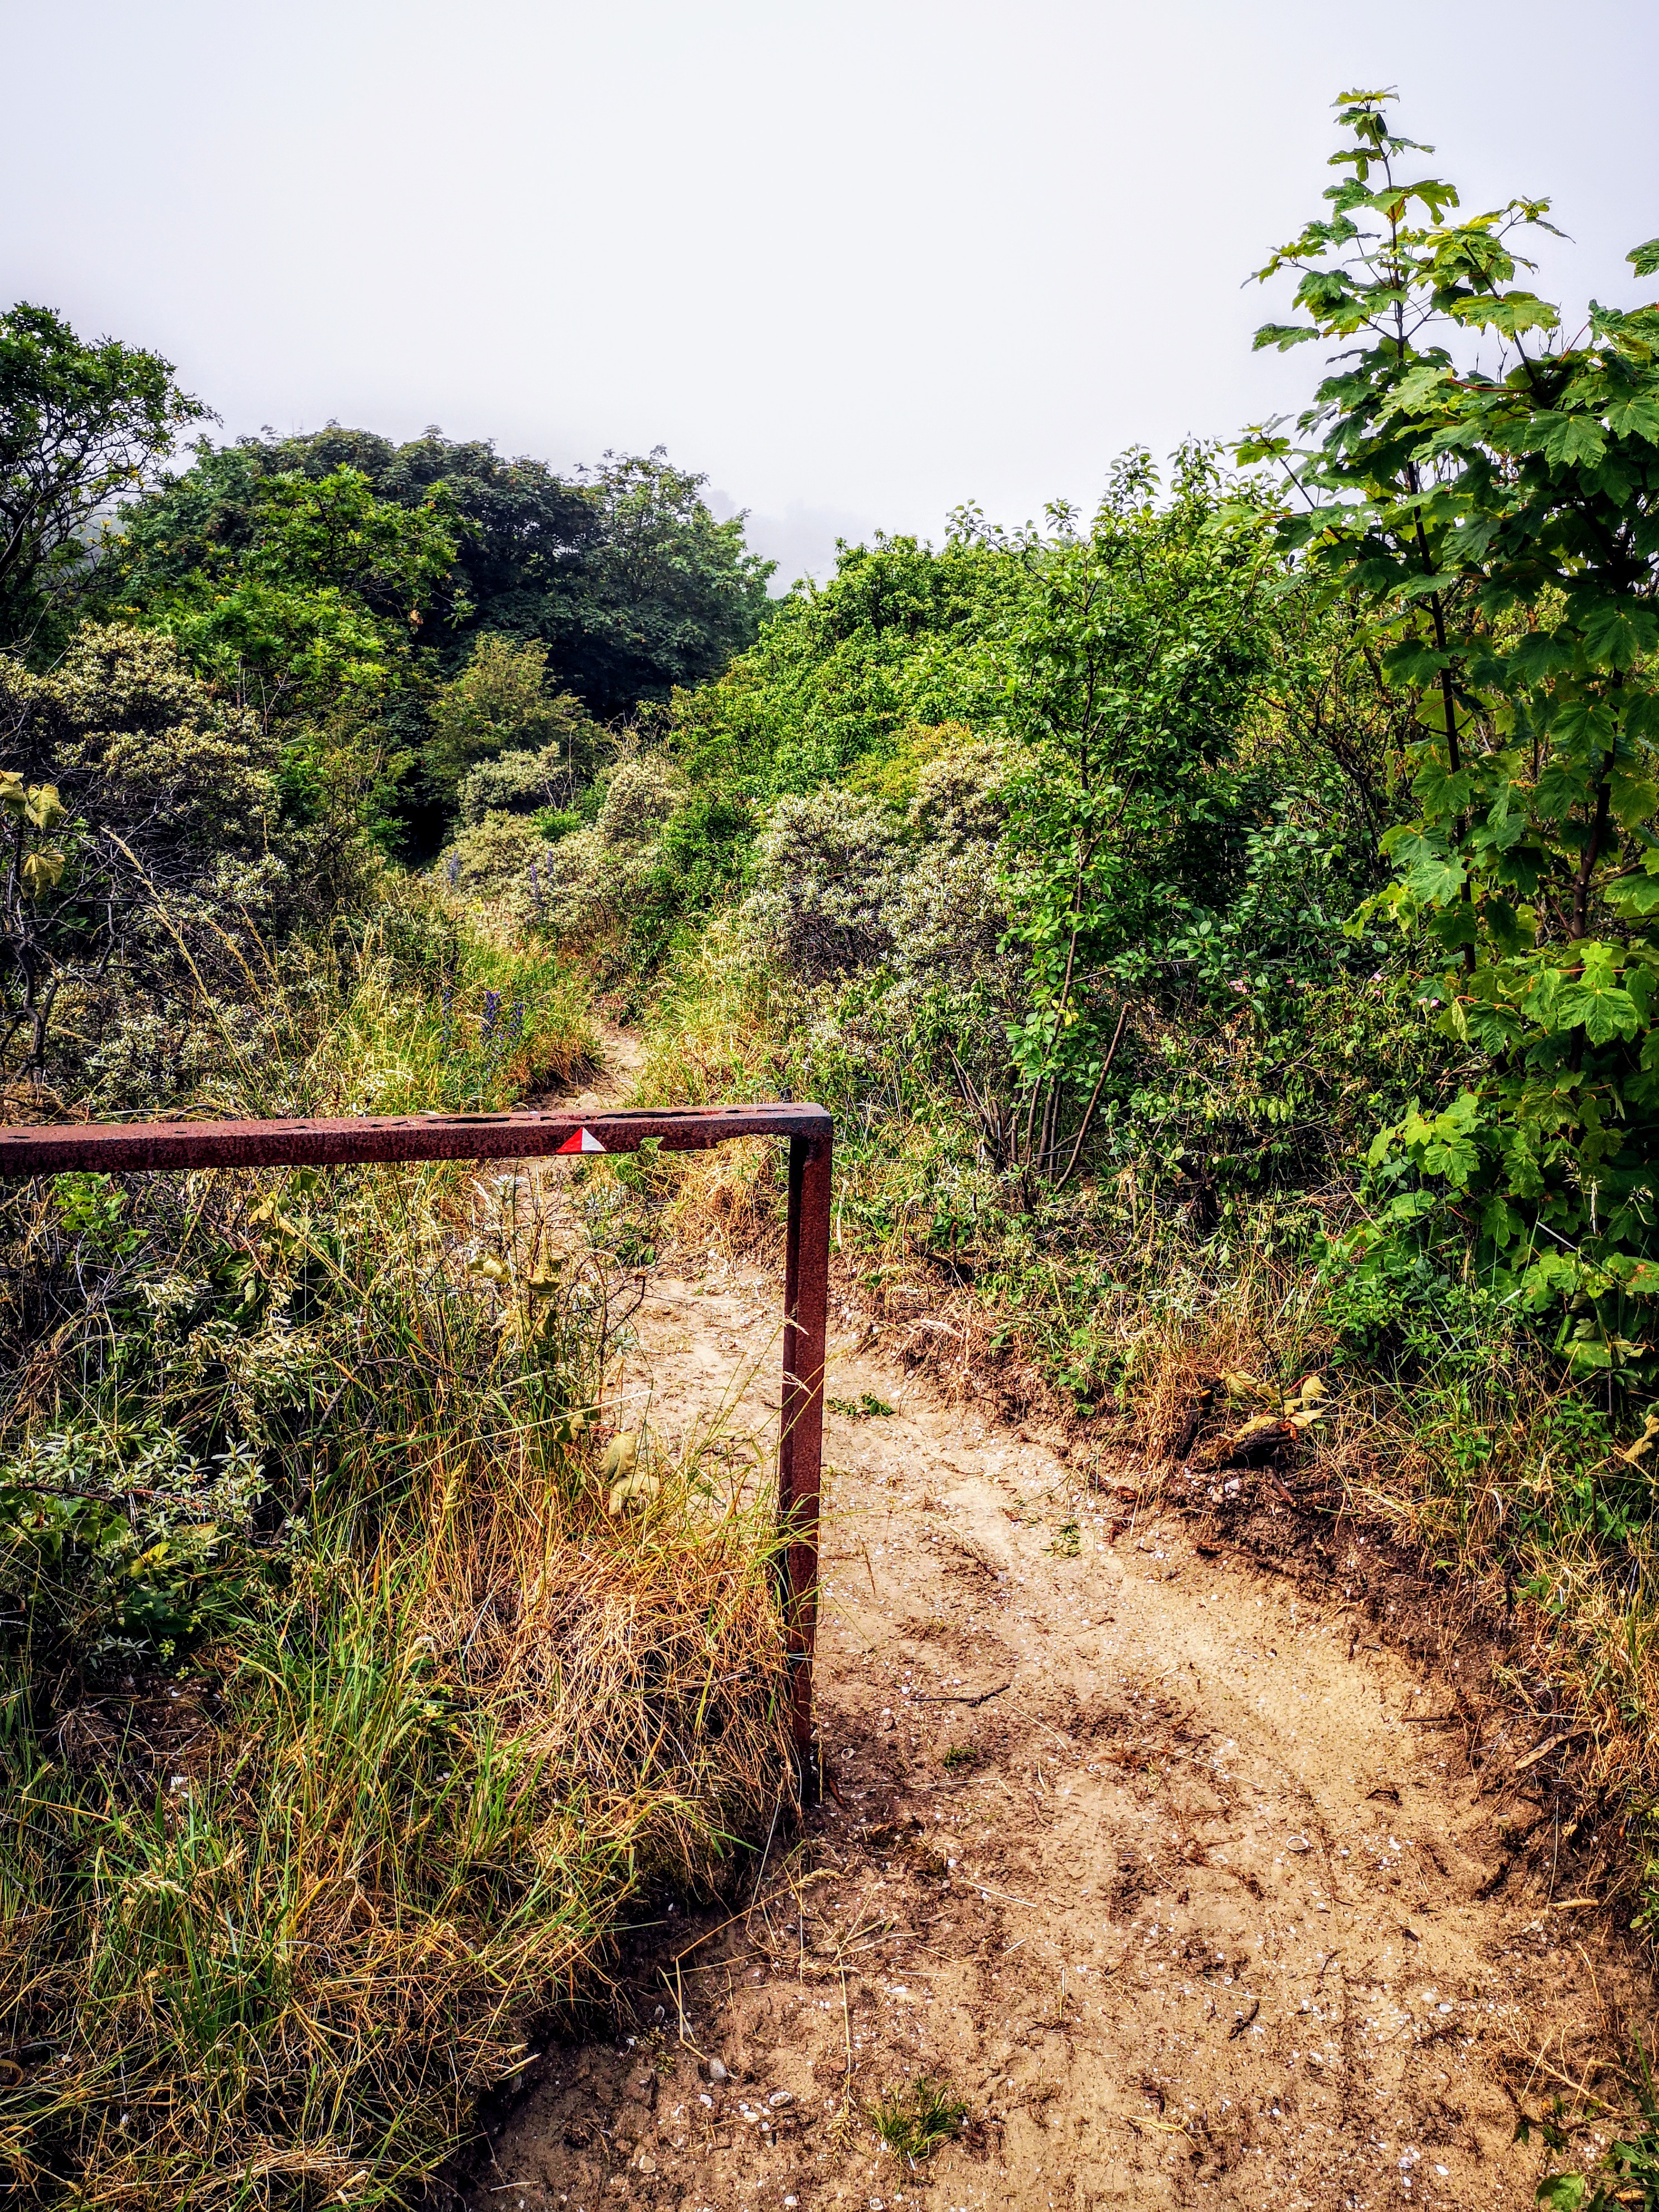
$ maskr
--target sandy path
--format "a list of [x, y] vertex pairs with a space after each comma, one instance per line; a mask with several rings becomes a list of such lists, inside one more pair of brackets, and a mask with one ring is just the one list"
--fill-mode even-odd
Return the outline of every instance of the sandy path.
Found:
[[[832, 1317], [830, 1396], [893, 1411], [830, 1413], [818, 1714], [835, 1797], [773, 1851], [755, 1910], [727, 1928], [693, 1919], [632, 1963], [633, 2040], [551, 2049], [498, 2135], [472, 2204], [586, 2212], [618, 2199], [690, 2212], [1006, 2206], [1527, 2206], [1547, 2154], [1513, 2143], [1517, 2100], [1534, 2113], [1577, 2085], [1603, 2045], [1608, 2001], [1639, 2009], [1630, 1969], [1585, 1913], [1547, 1904], [1548, 1851], [1537, 1869], [1514, 1842], [1540, 1815], [1525, 1787], [1467, 1771], [1445, 1686], [1417, 1680], [1340, 1600], [1315, 1605], [1237, 1560], [1202, 1556], [1176, 1516], [1123, 1521], [1046, 1446], [933, 1402], [848, 1310]], [[705, 1276], [657, 1274], [638, 1324], [657, 1425], [671, 1433], [734, 1393], [734, 1425], [764, 1431], [774, 1386], [777, 1280], [711, 1264]], [[969, 2106], [965, 2130], [917, 2170], [875, 2142], [869, 2100], [922, 2072], [947, 2080]]]

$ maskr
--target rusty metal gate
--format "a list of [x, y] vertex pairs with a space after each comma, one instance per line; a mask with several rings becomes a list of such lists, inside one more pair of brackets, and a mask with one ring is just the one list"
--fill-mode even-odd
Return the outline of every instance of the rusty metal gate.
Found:
[[819, 1105], [778, 1103], [671, 1111], [629, 1110], [580, 1114], [568, 1109], [211, 1122], [195, 1121], [0, 1127], [0, 1178], [12, 1180], [68, 1172], [125, 1174], [174, 1169], [317, 1166], [455, 1159], [510, 1161], [563, 1154], [633, 1152], [652, 1139], [665, 1151], [699, 1151], [741, 1137], [781, 1137], [789, 1140], [788, 1198], [779, 1460], [780, 1580], [789, 1672], [793, 1735], [804, 1797], [816, 1797], [818, 1774], [812, 1746], [811, 1685], [818, 1575], [818, 1534], [833, 1137], [832, 1117]]

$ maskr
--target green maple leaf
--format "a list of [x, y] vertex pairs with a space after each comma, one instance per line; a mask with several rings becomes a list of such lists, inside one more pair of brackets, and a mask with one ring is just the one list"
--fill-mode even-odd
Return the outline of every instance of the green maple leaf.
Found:
[[1259, 327], [1252, 340], [1253, 349], [1260, 350], [1271, 346], [1285, 352], [1294, 346], [1319, 337], [1322, 333], [1314, 325], [1285, 325], [1271, 324]]
[[1456, 1186], [1464, 1184], [1480, 1164], [1480, 1152], [1471, 1135], [1480, 1119], [1480, 1103], [1470, 1092], [1462, 1092], [1452, 1106], [1426, 1123], [1419, 1115], [1409, 1117], [1406, 1131], [1407, 1143], [1420, 1143], [1420, 1164], [1425, 1173], [1444, 1176]]
[[1599, 423], [1589, 416], [1542, 410], [1534, 415], [1526, 428], [1525, 444], [1532, 449], [1540, 451], [1547, 460], [1559, 467], [1600, 461], [1606, 448], [1606, 436]]
[[1622, 918], [1635, 920], [1647, 919], [1659, 912], [1659, 878], [1643, 875], [1611, 885], [1605, 893], [1608, 905]]
[[1419, 833], [1408, 832], [1395, 840], [1390, 849], [1401, 864], [1406, 884], [1422, 902], [1439, 906], [1459, 897], [1466, 878], [1463, 865], [1430, 838]]
[[1522, 681], [1528, 684], [1541, 682], [1571, 667], [1572, 653], [1570, 640], [1562, 632], [1539, 630], [1522, 639], [1509, 656], [1508, 667]]
[[1638, 436], [1655, 445], [1659, 445], [1659, 401], [1647, 395], [1634, 395], [1610, 401], [1604, 410], [1607, 422], [1613, 434], [1619, 437]]
[[1431, 1138], [1423, 1147], [1421, 1163], [1424, 1172], [1431, 1175], [1443, 1175], [1458, 1185], [1464, 1183], [1479, 1165], [1480, 1156], [1477, 1147], [1467, 1139], [1455, 1137], [1446, 1139]]
[[1531, 798], [1535, 814], [1545, 821], [1559, 820], [1585, 798], [1588, 787], [1585, 772], [1578, 763], [1552, 763], [1538, 779]]
[[1557, 308], [1531, 293], [1516, 289], [1494, 299], [1478, 295], [1457, 313], [1459, 321], [1494, 328], [1511, 337], [1531, 328], [1554, 329], [1559, 320]]
[[1451, 382], [1450, 371], [1443, 366], [1425, 364], [1414, 368], [1402, 378], [1393, 392], [1386, 414], [1424, 412], [1449, 389]]
[[1650, 819], [1659, 809], [1659, 787], [1650, 765], [1616, 762], [1609, 775], [1610, 803], [1615, 817], [1623, 827], [1632, 828]]
[[1451, 655], [1436, 648], [1426, 641], [1407, 637], [1390, 647], [1384, 657], [1384, 666], [1390, 678], [1407, 684], [1428, 684], [1436, 681], [1441, 671], [1450, 665]]
[[1419, 770], [1412, 786], [1425, 816], [1449, 818], [1468, 809], [1475, 788], [1475, 772], [1467, 765], [1453, 775], [1438, 756], [1431, 756]]
[[1558, 1022], [1567, 1028], [1582, 1024], [1590, 1042], [1600, 1046], [1617, 1037], [1633, 1038], [1641, 1025], [1639, 1012], [1629, 993], [1620, 987], [1594, 983], [1588, 980], [1565, 983], [1557, 995], [1555, 1012]]
[[1616, 732], [1613, 711], [1606, 700], [1578, 691], [1559, 698], [1547, 720], [1551, 733], [1565, 744], [1600, 754], [1610, 749]]
[[1579, 628], [1589, 655], [1599, 665], [1616, 670], [1627, 669], [1651, 648], [1659, 632], [1659, 624], [1650, 609], [1633, 600], [1608, 599], [1595, 601], [1579, 614]]

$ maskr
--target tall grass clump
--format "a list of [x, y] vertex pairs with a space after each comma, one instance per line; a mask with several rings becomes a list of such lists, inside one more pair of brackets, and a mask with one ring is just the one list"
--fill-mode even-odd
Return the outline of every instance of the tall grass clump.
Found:
[[[657, 1492], [611, 1515], [593, 1457], [617, 1417], [606, 1390], [619, 1336], [615, 1261], [544, 1174], [448, 1166], [65, 1178], [13, 1189], [0, 1201], [6, 1385], [0, 1415], [0, 2164], [12, 2202], [118, 2209], [398, 2202], [456, 2142], [475, 2097], [523, 2065], [533, 2021], [593, 1986], [627, 1899], [650, 1883], [707, 1891], [742, 1835], [765, 1823], [790, 1775], [769, 1526], [750, 1498], [726, 1497], [663, 1446]], [[219, 1111], [507, 1102], [517, 1090], [576, 1067], [591, 1048], [579, 997], [544, 959], [493, 944], [424, 908], [384, 916], [288, 975], [259, 1089], [218, 1079]], [[488, 1016], [513, 991], [534, 1012], [499, 1049]]]

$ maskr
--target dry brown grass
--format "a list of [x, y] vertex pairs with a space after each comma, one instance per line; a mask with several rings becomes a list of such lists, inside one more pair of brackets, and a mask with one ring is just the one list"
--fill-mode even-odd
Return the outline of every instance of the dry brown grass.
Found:
[[638, 1876], [657, 1871], [692, 1889], [708, 1883], [711, 1850], [746, 1833], [793, 1784], [789, 1739], [779, 1694], [784, 1661], [769, 1564], [775, 1536], [761, 1486], [721, 1505], [710, 1498], [691, 1469], [656, 1458], [663, 1489], [645, 1508], [611, 1518], [604, 1510], [605, 1483], [594, 1479], [574, 1507], [553, 1492], [504, 1504], [496, 1493], [451, 1514], [433, 1550], [434, 1570], [422, 1615], [436, 1649], [465, 1652], [465, 1680], [521, 1756], [579, 1783], [586, 1817], [600, 1829], [628, 1835]]
[[49, 2202], [65, 2181], [78, 2204], [122, 2212], [177, 2206], [385, 2202], [453, 2141], [475, 2095], [516, 2070], [533, 2020], [592, 1984], [625, 1900], [655, 1877], [706, 1893], [740, 1836], [767, 1822], [791, 1779], [767, 1534], [739, 1511], [711, 1515], [673, 1480], [643, 1522], [611, 1522], [586, 1478], [572, 1495], [525, 1462], [464, 1486], [434, 1471], [420, 1511], [364, 1557], [319, 1562], [292, 1607], [247, 1643], [209, 1656], [216, 1721], [180, 1756], [70, 1778], [43, 1762], [31, 1778], [34, 1832], [9, 1854], [0, 2002], [19, 2039], [0, 2105], [0, 2159], [18, 2202]]

